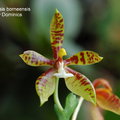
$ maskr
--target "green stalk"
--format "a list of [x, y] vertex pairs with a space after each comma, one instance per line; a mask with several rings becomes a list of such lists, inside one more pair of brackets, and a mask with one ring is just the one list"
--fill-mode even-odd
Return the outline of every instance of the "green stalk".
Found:
[[61, 104], [59, 99], [58, 92], [59, 78], [57, 78], [56, 81], [55, 89], [54, 96], [54, 100], [55, 106], [54, 104], [55, 111], [59, 120], [70, 120], [71, 115], [72, 115], [76, 107], [77, 106], [78, 100], [75, 95], [71, 93], [66, 97], [65, 108], [63, 108]]
[[60, 102], [58, 94], [58, 90], [59, 82], [59, 78], [57, 78], [56, 81], [55, 89], [54, 96], [54, 101], [60, 111], [63, 111], [63, 108]]

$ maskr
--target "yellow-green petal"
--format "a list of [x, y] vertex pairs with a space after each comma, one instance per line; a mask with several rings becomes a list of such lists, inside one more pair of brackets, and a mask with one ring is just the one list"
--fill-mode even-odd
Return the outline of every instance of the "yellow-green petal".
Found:
[[53, 56], [56, 60], [58, 57], [58, 51], [61, 49], [64, 37], [64, 20], [62, 15], [56, 8], [56, 11], [52, 19], [50, 26], [50, 34], [51, 44], [53, 52]]
[[103, 58], [102, 56], [101, 58], [98, 54], [98, 53], [91, 51], [84, 51], [80, 52], [65, 60], [66, 65], [88, 65], [100, 62]]
[[84, 76], [84, 75], [73, 70], [67, 67], [66, 68], [66, 72], [71, 73], [75, 76], [71, 77], [69, 77], [65, 79], [65, 82], [68, 89], [72, 92], [79, 96], [81, 96], [86, 100], [92, 102], [94, 104], [96, 104], [96, 94], [94, 88], [92, 84], [88, 78]]
[[31, 50], [28, 50], [26, 51], [22, 54], [19, 55], [26, 64], [32, 66], [39, 66], [46, 65], [44, 66], [48, 65], [46, 66], [51, 66], [55, 63], [54, 62], [53, 60], [49, 60], [49, 59], [36, 52]]
[[50, 68], [50, 69], [37, 78], [35, 85], [36, 89], [36, 91], [40, 99], [40, 105], [43, 105], [47, 100], [48, 102], [48, 98], [54, 93], [55, 87], [55, 83], [56, 77], [52, 75], [56, 72], [55, 71], [53, 68]]

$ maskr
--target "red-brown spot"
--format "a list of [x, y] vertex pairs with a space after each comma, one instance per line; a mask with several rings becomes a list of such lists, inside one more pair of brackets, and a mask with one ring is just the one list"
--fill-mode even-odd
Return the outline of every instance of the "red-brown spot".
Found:
[[86, 81], [86, 78], [82, 78], [84, 79], [80, 80], [81, 84], [82, 85], [86, 86], [87, 85], [90, 83]]
[[55, 40], [61, 40], [61, 37], [55, 37]]
[[78, 57], [76, 56], [74, 56], [70, 58], [72, 62], [75, 62], [73, 63], [78, 64]]
[[35, 61], [36, 66], [38, 63], [38, 61]]
[[95, 58], [96, 61], [98, 61], [98, 58]]
[[86, 88], [85, 91], [88, 91], [89, 89], [90, 88]]
[[91, 91], [93, 89], [86, 88], [85, 91]]
[[29, 57], [25, 56], [25, 60], [27, 60], [27, 58]]
[[88, 57], [90, 57], [90, 54], [88, 54]]
[[84, 86], [89, 85], [89, 82], [86, 82], [84, 85]]
[[84, 82], [85, 81], [84, 77], [81, 81], [80, 79], [80, 82]]
[[72, 56], [72, 57], [66, 60], [65, 59], [66, 64], [68, 64], [73, 63], [78, 64], [78, 57], [76, 56]]
[[89, 93], [89, 95], [92, 95], [92, 93]]
[[60, 44], [58, 43], [62, 44], [63, 42], [63, 40], [56, 40], [51, 43], [52, 45], [52, 46], [56, 44]]
[[64, 27], [63, 23], [60, 27], [62, 29]]
[[29, 55], [28, 60], [30, 60], [30, 56]]
[[60, 31], [50, 31], [54, 33], [60, 33], [64, 31], [62, 30], [58, 30]]
[[56, 18], [56, 19], [60, 19], [59, 15], [60, 17], [60, 14], [58, 13], [55, 14]]
[[93, 90], [91, 89], [87, 90], [89, 91]]
[[58, 22], [63, 22], [63, 17], [62, 19]]
[[95, 54], [91, 53], [92, 54], [91, 59], [93, 60], [94, 59], [94, 55]]
[[81, 56], [80, 61], [84, 63], [82, 64], [85, 64], [84, 53], [82, 52], [81, 51], [80, 56]]
[[[78, 72], [76, 75], [76, 77], [78, 80], [82, 78], [82, 74], [81, 76]], [[81, 81], [80, 80], [80, 82], [81, 82]]]
[[94, 62], [94, 58], [97, 62], [98, 60], [99, 59], [95, 58], [94, 53], [90, 52], [86, 55], [88, 56], [88, 60], [87, 58], [89, 64], [93, 63]]
[[39, 82], [39, 81], [37, 81], [36, 83], [38, 86]]
[[[40, 75], [37, 79], [37, 80], [41, 80], [42, 75], [41, 77]], [[43, 72], [42, 76], [44, 74]]]
[[88, 52], [86, 52], [87, 56], [90, 57], [90, 53]]
[[64, 33], [55, 33], [57, 34], [53, 34], [56, 36], [64, 36]]
[[87, 81], [85, 81], [80, 84], [85, 86], [86, 82]]

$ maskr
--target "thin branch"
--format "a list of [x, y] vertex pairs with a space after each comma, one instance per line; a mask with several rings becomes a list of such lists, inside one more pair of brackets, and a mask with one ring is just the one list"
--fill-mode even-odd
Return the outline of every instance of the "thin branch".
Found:
[[73, 114], [72, 119], [72, 120], [76, 120], [80, 109], [83, 101], [85, 99], [81, 97], [80, 98], [78, 104]]

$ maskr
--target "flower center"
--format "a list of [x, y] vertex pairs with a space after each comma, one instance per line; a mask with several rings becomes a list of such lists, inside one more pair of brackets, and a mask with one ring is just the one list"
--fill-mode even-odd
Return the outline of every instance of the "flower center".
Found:
[[62, 62], [59, 62], [58, 71], [58, 73], [56, 73], [52, 76], [55, 76], [59, 78], [62, 78], [73, 77], [74, 75], [70, 73], [66, 73], [64, 66], [63, 60]]

